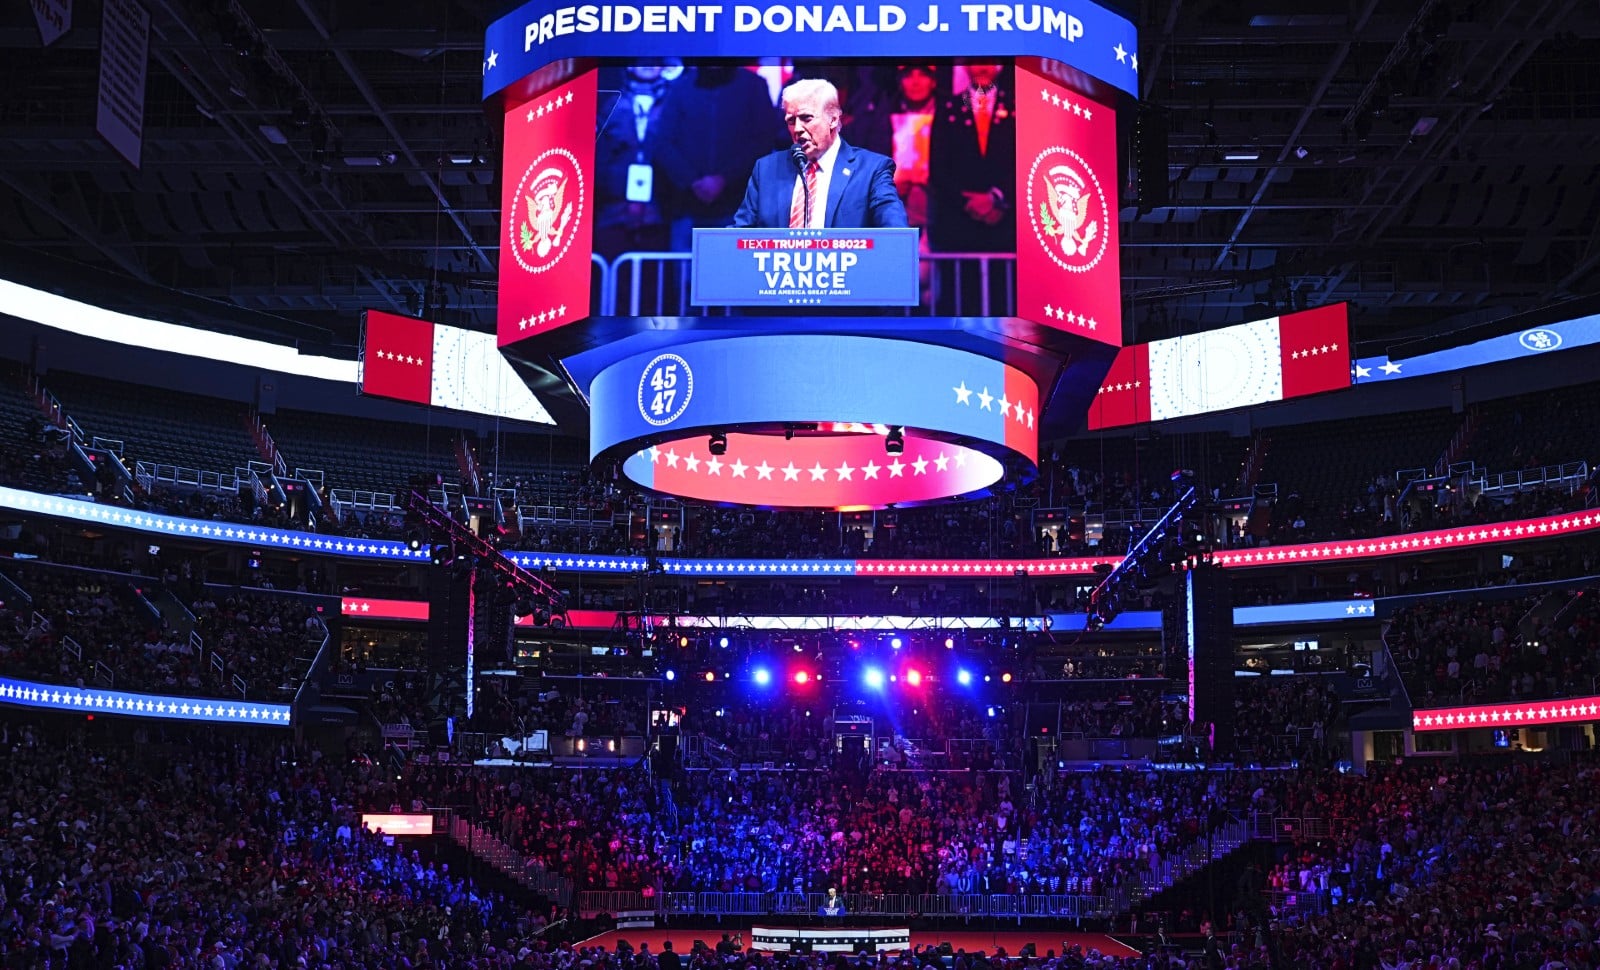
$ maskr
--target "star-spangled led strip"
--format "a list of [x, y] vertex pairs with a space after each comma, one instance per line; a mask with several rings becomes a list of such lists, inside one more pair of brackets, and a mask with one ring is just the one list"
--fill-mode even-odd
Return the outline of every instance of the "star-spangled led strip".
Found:
[[[997, 618], [980, 616], [780, 615], [707, 616], [652, 614], [642, 618], [647, 626], [705, 627], [786, 630], [889, 630], [998, 629], [1002, 625]], [[1237, 626], [1360, 621], [1375, 618], [1376, 604], [1368, 599], [1233, 608], [1234, 621]], [[427, 601], [344, 597], [340, 610], [351, 619], [424, 623], [429, 617]], [[1069, 629], [1083, 625], [1084, 614], [1055, 613], [1037, 616], [1011, 618], [1022, 630], [1036, 632], [1045, 629]], [[580, 629], [612, 629], [619, 615], [609, 610], [572, 610], [566, 614], [568, 625]], [[1128, 611], [1120, 614], [1105, 627], [1110, 631], [1160, 629], [1159, 612]], [[518, 625], [533, 625], [532, 617], [519, 618]]]
[[1421, 732], [1483, 728], [1506, 728], [1592, 721], [1600, 718], [1600, 695], [1578, 698], [1452, 707], [1417, 709], [1413, 711], [1413, 730]]
[[286, 727], [291, 726], [291, 709], [289, 705], [235, 700], [124, 692], [61, 686], [0, 677], [0, 703], [77, 712], [229, 724], [247, 724]]
[[[168, 516], [0, 486], [0, 507], [154, 534], [195, 538], [234, 545], [285, 549], [362, 559], [427, 561], [429, 549], [411, 550], [399, 541], [352, 539], [250, 525]], [[1600, 509], [1544, 517], [1361, 540], [1277, 546], [1215, 552], [1214, 561], [1226, 568], [1252, 568], [1287, 564], [1361, 560], [1586, 533], [1600, 529]], [[1020, 569], [1034, 576], [1072, 576], [1092, 573], [1096, 565], [1120, 563], [1121, 557], [983, 560], [963, 559], [919, 560], [659, 559], [662, 568], [670, 574], [728, 576], [747, 575], [872, 576], [1010, 576]], [[645, 557], [552, 552], [546, 553], [508, 553], [508, 558], [524, 568], [575, 572], [632, 573], [647, 568]]]

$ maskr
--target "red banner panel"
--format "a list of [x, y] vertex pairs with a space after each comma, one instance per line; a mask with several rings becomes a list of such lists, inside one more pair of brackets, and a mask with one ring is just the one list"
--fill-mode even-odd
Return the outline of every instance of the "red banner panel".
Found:
[[365, 326], [360, 389], [362, 393], [424, 404], [430, 403], [432, 383], [432, 360], [434, 349], [434, 325], [430, 322], [369, 309], [365, 314]]
[[1122, 343], [1115, 110], [1020, 66], [1016, 67], [1018, 124], [1016, 173], [1018, 316], [1114, 346]]
[[1348, 304], [1340, 303], [1279, 317], [1283, 398], [1288, 398], [1344, 388], [1351, 385], [1350, 350], [1348, 343]]
[[1119, 350], [1088, 412], [1087, 425], [1090, 430], [1142, 423], [1150, 421], [1148, 344], [1135, 344]]
[[504, 132], [497, 334], [499, 347], [587, 318], [590, 304], [594, 184], [594, 153], [597, 94], [596, 72], [589, 71], [507, 111]]

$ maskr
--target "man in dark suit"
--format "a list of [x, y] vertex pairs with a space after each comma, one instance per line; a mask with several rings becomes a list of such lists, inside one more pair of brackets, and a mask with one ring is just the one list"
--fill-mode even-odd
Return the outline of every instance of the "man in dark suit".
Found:
[[836, 87], [821, 79], [806, 79], [792, 83], [783, 93], [784, 121], [793, 143], [790, 150], [771, 153], [756, 163], [733, 223], [736, 227], [771, 228], [902, 228], [908, 225], [905, 209], [894, 185], [894, 162], [889, 157], [852, 146], [838, 136], [843, 116]]
[[[1000, 82], [1003, 68], [997, 64], [971, 64], [966, 67], [970, 86], [936, 113], [930, 134], [928, 183], [933, 203], [929, 232], [933, 251], [981, 254], [1014, 252], [1016, 232], [1015, 197], [1016, 133], [1015, 104]], [[1002, 315], [1008, 312], [1014, 286], [1013, 263], [1000, 260], [985, 261], [982, 257], [940, 267], [938, 312], [982, 316]]]
[[930, 162], [929, 185], [935, 199], [931, 231], [934, 250], [964, 252], [1009, 252], [1015, 250], [1015, 209], [1016, 123], [1011, 95], [999, 85], [1001, 65], [973, 64], [967, 67], [970, 84], [967, 90], [949, 101], [935, 116], [929, 147]]

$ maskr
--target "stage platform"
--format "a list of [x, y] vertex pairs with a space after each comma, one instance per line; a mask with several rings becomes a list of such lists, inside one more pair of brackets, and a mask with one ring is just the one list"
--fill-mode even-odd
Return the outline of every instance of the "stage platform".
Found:
[[[947, 942], [957, 951], [991, 954], [1002, 948], [1009, 957], [1016, 957], [1027, 943], [1033, 943], [1040, 958], [1050, 949], [1061, 954], [1064, 943], [1120, 957], [1138, 957], [1139, 952], [1106, 934], [1025, 929], [993, 932], [967, 931], [912, 930], [911, 945], [936, 945]], [[634, 928], [613, 930], [585, 940], [580, 945], [614, 949], [619, 941], [625, 940], [634, 947], [647, 942], [652, 951], [659, 951], [666, 940], [671, 939], [675, 951], [687, 955], [697, 939], [714, 946], [725, 932], [743, 932], [747, 946], [750, 941], [750, 927], [724, 927], [696, 929], [668, 928]]]

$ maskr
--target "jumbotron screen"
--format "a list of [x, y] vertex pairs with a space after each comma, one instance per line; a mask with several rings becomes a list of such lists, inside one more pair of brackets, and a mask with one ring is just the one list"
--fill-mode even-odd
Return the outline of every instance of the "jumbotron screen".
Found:
[[1090, 430], [1145, 423], [1245, 407], [1346, 388], [1352, 383], [1347, 304], [1340, 303], [1184, 336], [1121, 348], [1090, 406], [1087, 423]]
[[[1050, 59], [1022, 58], [963, 63], [947, 58], [898, 63], [798, 59], [746, 64], [724, 61], [612, 64], [564, 78], [529, 99], [508, 98], [504, 122], [498, 338], [501, 346], [551, 333], [593, 315], [644, 317], [698, 315], [716, 299], [694, 303], [688, 259], [698, 230], [747, 229], [720, 237], [716, 260], [696, 258], [692, 273], [744, 274], [753, 299], [800, 314], [837, 306], [918, 305], [924, 313], [949, 317], [1016, 317], [1115, 346], [1121, 343], [1118, 252], [1116, 120], [1109, 92]], [[860, 229], [861, 237], [810, 243], [804, 236]], [[885, 269], [902, 243], [907, 259]]]

